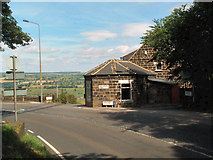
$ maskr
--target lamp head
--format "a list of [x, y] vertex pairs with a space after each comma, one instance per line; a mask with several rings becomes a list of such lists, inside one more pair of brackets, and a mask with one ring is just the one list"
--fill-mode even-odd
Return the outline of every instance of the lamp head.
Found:
[[27, 20], [22, 20], [25, 22], [30, 22]]

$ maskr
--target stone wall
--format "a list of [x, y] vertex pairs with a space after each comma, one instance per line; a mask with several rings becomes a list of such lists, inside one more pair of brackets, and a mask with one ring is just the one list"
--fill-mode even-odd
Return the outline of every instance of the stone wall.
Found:
[[[171, 103], [172, 93], [171, 94], [172, 85], [164, 84], [165, 83], [152, 82], [148, 81], [146, 76], [137, 76], [139, 75], [129, 76], [109, 75], [107, 76], [99, 76], [85, 77], [85, 82], [87, 81], [91, 81], [90, 88], [91, 86], [91, 101], [87, 101], [87, 97], [85, 97], [86, 104], [87, 106], [96, 107], [103, 107], [103, 101], [112, 101], [116, 102], [114, 107], [135, 107], [150, 103], [153, 104], [166, 104]], [[121, 100], [121, 85], [118, 80], [127, 80], [131, 81], [131, 91], [132, 99], [130, 100]], [[88, 89], [88, 86], [84, 88]], [[87, 90], [86, 93], [88, 92]]]
[[[33, 102], [39, 102], [39, 97], [37, 96], [17, 96], [17, 102], [30, 102], [28, 101]], [[14, 97], [12, 96], [5, 96], [7, 97], [2, 96], [1, 98], [2, 102], [13, 102], [14, 101]]]
[[[139, 80], [137, 76], [117, 76], [119, 75], [112, 76], [108, 75], [110, 76], [100, 76], [92, 77], [92, 106], [95, 107], [102, 107], [103, 105], [103, 101], [115, 101], [115, 107], [132, 107], [142, 103], [142, 101], [144, 101], [143, 103], [146, 103], [146, 96], [142, 95], [145, 94], [145, 93], [140, 91], [141, 88], [142, 90], [145, 88], [143, 83], [144, 81], [144, 77], [140, 77], [141, 79]], [[129, 100], [125, 101], [121, 100], [121, 85], [119, 82], [119, 80], [127, 80], [132, 81], [132, 90], [131, 88], [132, 94], [132, 100]], [[140, 102], [137, 101], [139, 100]]]
[[160, 70], [156, 70], [156, 64], [153, 64], [156, 62], [150, 61], [153, 57], [153, 54], [157, 53], [152, 48], [147, 45], [143, 45], [138, 51], [134, 51], [136, 52], [130, 57], [129, 61], [130, 61], [144, 68], [154, 72], [158, 74], [154, 77], [156, 78], [163, 79], [169, 79], [170, 76], [171, 78], [171, 74], [169, 74], [170, 69], [169, 71], [167, 68], [167, 64], [166, 66], [165, 62], [162, 62], [162, 69]]
[[85, 77], [85, 98], [84, 96], [85, 100], [85, 104], [86, 106], [90, 106], [91, 108], [92, 104], [92, 81], [91, 77]]
[[144, 104], [147, 104], [148, 102], [148, 95], [147, 90], [148, 92], [147, 87], [148, 83], [147, 78], [146, 76], [136, 76], [136, 78], [133, 84], [134, 84], [133, 87], [133, 92], [134, 96], [133, 96], [135, 103], [136, 101], [135, 106], [140, 106]]
[[171, 94], [172, 88], [174, 86], [170, 85], [161, 83], [153, 82], [149, 82], [148, 85], [148, 103], [153, 104], [167, 104], [171, 103], [172, 97], [171, 98], [172, 94], [172, 92]]

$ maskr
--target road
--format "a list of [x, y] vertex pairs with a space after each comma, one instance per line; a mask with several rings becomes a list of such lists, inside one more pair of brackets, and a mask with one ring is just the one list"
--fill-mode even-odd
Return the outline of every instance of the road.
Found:
[[[36, 136], [38, 135], [42, 137], [58, 150], [62, 154], [65, 159], [68, 158], [209, 158], [213, 157], [213, 154], [211, 146], [211, 115], [202, 113], [192, 112], [188, 112], [177, 109], [168, 108], [164, 109], [160, 108], [129, 109], [97, 108], [90, 108], [79, 105], [73, 105], [69, 104], [65, 105], [55, 104], [19, 104], [18, 105], [18, 120], [26, 122], [25, 123], [26, 130], [30, 130]], [[3, 111], [2, 118], [4, 120], [14, 120], [13, 113], [13, 104], [5, 103], [7, 104], [2, 104]], [[50, 149], [52, 154], [57, 154], [54, 152]]]

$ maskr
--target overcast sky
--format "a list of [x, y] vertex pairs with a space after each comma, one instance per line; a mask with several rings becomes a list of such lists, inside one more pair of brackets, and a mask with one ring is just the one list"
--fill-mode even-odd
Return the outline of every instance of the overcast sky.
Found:
[[38, 36], [38, 27], [33, 24], [23, 22], [23, 19], [35, 22], [40, 24], [41, 30], [42, 69], [43, 72], [57, 72], [76, 71], [85, 72], [112, 58], [118, 59], [123, 56], [139, 48], [141, 41], [140, 39], [153, 23], [154, 19], [162, 18], [170, 14], [173, 9], [186, 3], [180, 2], [152, 2], [126, 3], [122, 2], [118, 3], [104, 3], [84, 2], [80, 3], [74, 2], [65, 2], [61, 3], [57, 2], [33, 2], [12, 2], [9, 4], [13, 12], [13, 15], [18, 22], [18, 25], [22, 27], [23, 31], [29, 33], [34, 41], [28, 46], [20, 47], [16, 50], [12, 50], [4, 46], [5, 52], [1, 52], [1, 58], [0, 60], [1, 66], [0, 70], [4, 72], [8, 70], [7, 63], [8, 58], [12, 55], [17, 55], [19, 62], [19, 70], [27, 72], [39, 72]]

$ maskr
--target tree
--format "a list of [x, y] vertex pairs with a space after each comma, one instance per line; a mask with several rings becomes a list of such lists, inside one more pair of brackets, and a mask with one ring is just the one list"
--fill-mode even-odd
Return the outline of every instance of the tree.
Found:
[[[169, 68], [173, 70], [171, 73], [175, 76], [181, 77], [183, 73], [187, 73], [191, 77], [189, 79], [197, 90], [197, 95], [201, 101], [208, 98], [203, 97], [208, 97], [209, 99], [207, 103], [209, 104], [211, 97], [212, 99], [210, 88], [212, 84], [213, 74], [212, 39], [213, 38], [212, 29], [213, 3], [198, 3], [194, 2], [192, 6], [188, 9], [184, 6], [173, 10], [172, 14], [162, 19], [154, 20], [155, 25], [150, 27], [153, 28], [147, 32], [146, 36], [141, 37], [142, 43], [147, 44], [153, 47], [157, 52], [153, 59], [157, 61], [165, 60]], [[201, 102], [206, 104], [206, 99], [205, 102]]]
[[22, 46], [29, 45], [29, 42], [33, 41], [32, 40], [30, 36], [26, 33], [23, 32], [21, 27], [17, 25], [18, 23], [12, 15], [12, 12], [8, 4], [8, 2], [1, 2], [2, 9], [1, 13], [2, 27], [1, 25], [2, 29], [1, 37], [3, 38], [0, 40], [10, 48], [12, 49], [16, 49], [20, 44]]

